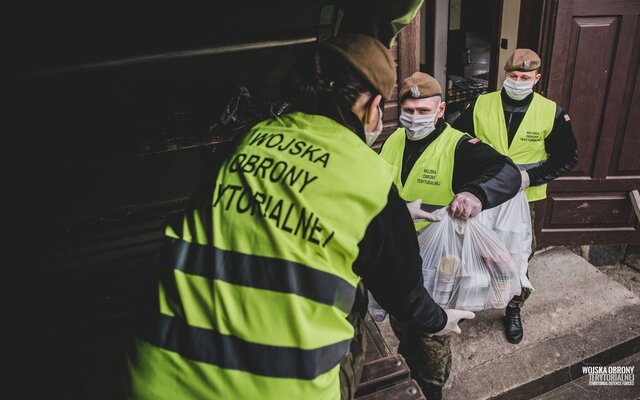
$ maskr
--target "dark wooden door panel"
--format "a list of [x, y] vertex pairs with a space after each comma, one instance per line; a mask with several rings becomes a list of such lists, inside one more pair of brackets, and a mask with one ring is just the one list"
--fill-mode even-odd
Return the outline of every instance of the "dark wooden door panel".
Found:
[[609, 82], [611, 66], [613, 62], [615, 43], [617, 38], [618, 18], [612, 17], [597, 17], [595, 18], [575, 18], [572, 22], [571, 38], [568, 50], [567, 67], [564, 79], [566, 83], [561, 103], [572, 112], [573, 118], [572, 123], [580, 144], [580, 156], [578, 164], [571, 175], [589, 175], [594, 171], [597, 147], [597, 138], [603, 123], [606, 101], [604, 96], [594, 95], [594, 93], [605, 93]]
[[[637, 175], [640, 170], [640, 111], [640, 72], [638, 66], [640, 63], [636, 62], [635, 81], [635, 87], [633, 87], [633, 92], [628, 95], [632, 97], [629, 107], [626, 110], [625, 124], [618, 131], [617, 145], [614, 151], [614, 155], [611, 166], [610, 175]], [[636, 38], [636, 43], [640, 43], [640, 39]], [[636, 54], [636, 59], [638, 58], [638, 54]], [[640, 29], [637, 30], [640, 34]]]
[[549, 210], [545, 217], [546, 226], [554, 228], [608, 227], [625, 227], [631, 225], [636, 217], [632, 206], [629, 201], [628, 196], [624, 193], [613, 193], [605, 196], [599, 193], [595, 193], [591, 195], [575, 196], [564, 196], [558, 195], [550, 198]]
[[640, 187], [640, 85], [639, 73], [640, 57], [640, 2], [621, 0], [576, 0], [572, 1], [548, 1], [547, 5], [557, 10], [556, 19], [552, 21], [548, 17], [545, 35], [553, 38], [552, 46], [543, 50], [543, 56], [550, 64], [546, 95], [557, 102], [569, 113], [578, 144], [579, 162], [575, 169], [565, 176], [551, 183], [547, 201], [539, 203], [536, 208], [536, 230], [540, 245], [563, 244], [620, 243], [640, 243], [640, 226], [631, 205], [629, 192]]

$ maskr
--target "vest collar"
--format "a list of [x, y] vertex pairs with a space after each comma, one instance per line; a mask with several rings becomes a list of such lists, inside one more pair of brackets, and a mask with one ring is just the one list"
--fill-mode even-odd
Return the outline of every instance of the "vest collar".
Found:
[[506, 93], [504, 89], [502, 89], [501, 92], [501, 96], [503, 103], [508, 105], [512, 107], [524, 107], [528, 106], [531, 102], [534, 96], [533, 92], [523, 99], [521, 100], [515, 100], [509, 97]]
[[327, 117], [346, 127], [348, 129], [355, 133], [364, 143], [365, 139], [364, 127], [359, 119], [351, 110], [345, 111], [336, 105], [335, 106], [316, 110], [313, 112], [295, 109], [291, 111], [299, 111], [304, 113], [320, 115]]
[[327, 110], [318, 110], [317, 113], [326, 117], [328, 117], [340, 124], [344, 126], [351, 131], [357, 135], [363, 142], [365, 141], [364, 134], [364, 128], [362, 125], [362, 121], [350, 110], [345, 112], [341, 110], [337, 107], [334, 107]]

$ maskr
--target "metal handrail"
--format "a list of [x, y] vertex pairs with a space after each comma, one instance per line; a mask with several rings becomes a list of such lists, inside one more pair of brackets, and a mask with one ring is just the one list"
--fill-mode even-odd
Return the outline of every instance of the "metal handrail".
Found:
[[263, 49], [267, 48], [287, 46], [309, 43], [313, 42], [318, 39], [314, 36], [309, 36], [301, 38], [253, 42], [229, 45], [186, 50], [138, 56], [113, 60], [94, 62], [35, 71], [14, 75], [14, 77], [25, 77], [45, 75], [100, 69], [133, 65], [157, 61], [162, 61], [178, 59], [197, 56], [205, 56], [219, 54], [225, 54], [242, 51]]

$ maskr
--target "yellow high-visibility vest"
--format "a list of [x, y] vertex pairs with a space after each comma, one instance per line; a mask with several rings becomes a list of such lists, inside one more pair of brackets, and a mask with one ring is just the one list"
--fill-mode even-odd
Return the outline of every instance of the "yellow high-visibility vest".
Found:
[[[452, 182], [456, 148], [459, 141], [465, 134], [453, 128], [447, 124], [446, 128], [441, 133], [425, 150], [420, 156], [409, 173], [403, 185], [401, 178], [403, 156], [407, 139], [404, 128], [397, 129], [387, 140], [384, 144], [380, 154], [387, 162], [396, 167], [394, 182], [402, 198], [408, 202], [421, 199], [424, 204], [439, 206], [447, 206], [455, 196], [452, 187]], [[416, 231], [421, 229], [429, 224], [428, 222], [415, 222]]]
[[[545, 147], [545, 140], [552, 130], [555, 118], [556, 110], [556, 103], [536, 93], [535, 93], [522, 121], [510, 145], [508, 141], [508, 135], [500, 91], [479, 96], [475, 104], [473, 116], [476, 137], [493, 146], [495, 150], [502, 154], [510, 157], [520, 170], [526, 170], [539, 165], [548, 157]], [[546, 192], [547, 184], [529, 187], [525, 190], [527, 197], [530, 202], [546, 198]]]
[[181, 229], [168, 228], [166, 233], [172, 243], [170, 279], [161, 281], [157, 322], [137, 342], [138, 355], [129, 362], [135, 399], [340, 399], [339, 363], [348, 352], [354, 330], [346, 318], [353, 304], [356, 287], [361, 278], [351, 270], [367, 227], [386, 205], [395, 170], [385, 162], [354, 133], [332, 119], [322, 116], [293, 113], [265, 121], [252, 128], [234, 153], [223, 165], [218, 176], [210, 208], [187, 214]]

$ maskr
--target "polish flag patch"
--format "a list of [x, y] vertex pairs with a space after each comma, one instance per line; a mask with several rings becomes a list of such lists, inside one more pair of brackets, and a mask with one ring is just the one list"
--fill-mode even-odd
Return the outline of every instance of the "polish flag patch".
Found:
[[565, 121], [568, 122], [570, 121], [570, 118], [568, 114], [565, 114], [564, 117]]
[[477, 138], [473, 138], [468, 141], [468, 142], [472, 144], [476, 144], [480, 142], [481, 142], [481, 140]]

